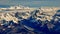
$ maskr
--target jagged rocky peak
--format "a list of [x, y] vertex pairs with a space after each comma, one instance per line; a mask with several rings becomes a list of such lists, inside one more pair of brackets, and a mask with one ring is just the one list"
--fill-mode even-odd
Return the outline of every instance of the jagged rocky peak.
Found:
[[34, 17], [36, 16], [37, 19], [40, 20], [44, 21], [47, 20], [49, 21], [53, 19], [53, 17], [58, 11], [59, 10], [60, 10], [59, 8], [53, 8], [55, 7], [51, 8], [47, 7], [49, 8], [44, 7], [46, 8], [39, 8], [39, 9], [34, 11], [33, 13], [36, 13]]

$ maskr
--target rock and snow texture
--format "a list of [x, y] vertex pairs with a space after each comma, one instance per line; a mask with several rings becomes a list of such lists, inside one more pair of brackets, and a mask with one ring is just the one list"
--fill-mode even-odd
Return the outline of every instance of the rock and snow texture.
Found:
[[[9, 11], [4, 10], [0, 11], [0, 23], [3, 23], [1, 22], [2, 20], [9, 21], [13, 21], [14, 23], [18, 23], [18, 21], [20, 21], [24, 19], [28, 19], [27, 20], [31, 18], [32, 16], [32, 19], [36, 19], [36, 21], [39, 20], [43, 21], [42, 22], [41, 28], [44, 24], [46, 24], [47, 23], [49, 24], [47, 24], [48, 28], [52, 28], [56, 25], [54, 25], [50, 23], [49, 23], [51, 20], [58, 21], [59, 21], [60, 24], [60, 8], [40, 8], [38, 9], [31, 9], [27, 10], [29, 9], [25, 10], [24, 9], [16, 10], [11, 10], [13, 11], [7, 10]], [[25, 26], [25, 27], [29, 29], [29, 28]], [[34, 20], [31, 21], [34, 22]], [[48, 21], [48, 22], [44, 22], [47, 21]]]

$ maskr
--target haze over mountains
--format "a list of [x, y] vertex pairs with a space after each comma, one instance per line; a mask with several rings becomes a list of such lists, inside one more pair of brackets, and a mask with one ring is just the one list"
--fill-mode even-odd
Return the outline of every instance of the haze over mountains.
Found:
[[51, 7], [60, 7], [60, 3], [59, 5], [60, 1], [60, 0], [0, 0], [0, 7], [3, 6], [7, 6], [5, 7], [13, 5], [15, 5], [13, 6], [20, 5], [32, 7], [46, 7], [44, 6]]

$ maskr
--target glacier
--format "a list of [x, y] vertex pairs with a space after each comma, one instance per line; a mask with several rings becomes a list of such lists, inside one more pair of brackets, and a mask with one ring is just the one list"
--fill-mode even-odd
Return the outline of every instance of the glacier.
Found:
[[60, 33], [60, 8], [54, 7], [44, 7], [38, 8], [34, 8], [26, 7], [28, 8], [24, 7], [17, 8], [17, 5], [16, 7], [8, 8], [0, 8], [0, 34], [52, 34], [56, 33], [54, 34]]

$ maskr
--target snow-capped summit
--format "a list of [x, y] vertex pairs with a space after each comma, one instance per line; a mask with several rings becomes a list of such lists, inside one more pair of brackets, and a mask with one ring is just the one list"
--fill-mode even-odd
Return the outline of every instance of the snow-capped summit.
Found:
[[26, 7], [19, 5], [17, 6], [11, 6], [7, 8], [0, 8], [0, 11], [9, 11], [20, 10], [33, 10], [37, 8], [34, 8]]

